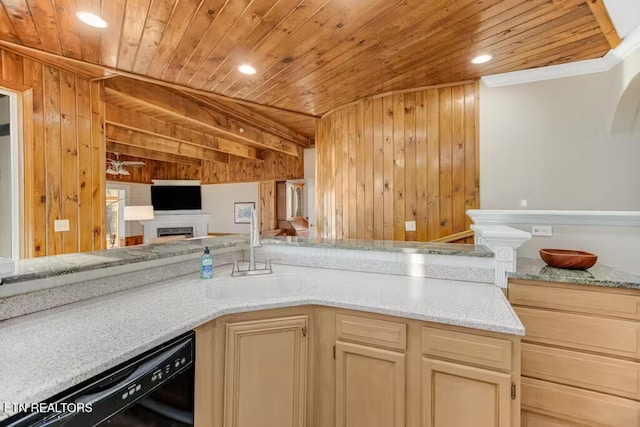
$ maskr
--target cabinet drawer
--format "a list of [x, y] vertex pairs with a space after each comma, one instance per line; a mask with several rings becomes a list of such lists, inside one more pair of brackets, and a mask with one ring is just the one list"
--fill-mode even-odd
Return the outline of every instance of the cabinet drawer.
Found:
[[574, 423], [581, 426], [616, 427], [640, 427], [640, 403], [635, 401], [548, 382], [527, 378], [522, 378], [522, 407], [523, 411], [537, 412], [557, 418], [568, 421], [567, 425]]
[[336, 317], [336, 330], [337, 338], [340, 339], [375, 345], [402, 350], [406, 350], [406, 324], [361, 317], [338, 314]]
[[590, 290], [589, 286], [582, 286], [586, 289], [574, 289], [559, 287], [535, 285], [516, 282], [510, 282], [509, 287], [509, 301], [513, 304], [570, 311], [574, 312], [640, 320], [640, 291], [637, 295], [631, 295]]
[[514, 309], [527, 330], [524, 340], [549, 344], [607, 354], [623, 356], [635, 359], [640, 359], [640, 323], [631, 321], [593, 317], [589, 316], [518, 307]]
[[424, 354], [476, 364], [492, 368], [510, 370], [512, 363], [511, 355], [512, 353], [512, 341], [463, 333], [424, 327], [422, 329], [422, 352]]
[[524, 343], [522, 347], [522, 375], [602, 392], [629, 398], [640, 400], [640, 363], [555, 348]]

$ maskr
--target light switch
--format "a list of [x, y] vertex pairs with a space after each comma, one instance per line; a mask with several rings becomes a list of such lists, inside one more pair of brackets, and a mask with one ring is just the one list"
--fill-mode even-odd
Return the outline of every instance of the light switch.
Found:
[[54, 220], [54, 232], [65, 232], [69, 231], [70, 227], [69, 226], [69, 221], [68, 219], [64, 219], [62, 220]]
[[416, 221], [405, 221], [405, 231], [416, 231]]

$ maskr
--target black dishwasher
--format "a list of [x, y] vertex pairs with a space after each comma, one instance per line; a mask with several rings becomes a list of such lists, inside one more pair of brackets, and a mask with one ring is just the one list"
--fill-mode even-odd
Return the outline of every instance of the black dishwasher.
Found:
[[40, 404], [36, 411], [18, 414], [0, 423], [0, 427], [91, 427], [95, 426], [108, 427], [193, 427], [195, 335], [192, 331], [149, 351], [52, 398]]

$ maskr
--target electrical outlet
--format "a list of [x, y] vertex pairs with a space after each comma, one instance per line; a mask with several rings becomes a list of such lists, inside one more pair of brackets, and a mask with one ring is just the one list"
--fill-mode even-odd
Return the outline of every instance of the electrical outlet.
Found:
[[55, 220], [54, 223], [54, 232], [68, 232], [70, 229], [69, 224], [69, 220], [67, 219], [63, 219], [65, 220]]
[[553, 234], [552, 230], [552, 226], [545, 226], [536, 225], [532, 226], [532, 235], [534, 236], [538, 236], [551, 237]]
[[405, 221], [405, 231], [416, 231], [416, 221]]
[[520, 202], [520, 207], [526, 207], [528, 206], [528, 202], [527, 199], [521, 199]]

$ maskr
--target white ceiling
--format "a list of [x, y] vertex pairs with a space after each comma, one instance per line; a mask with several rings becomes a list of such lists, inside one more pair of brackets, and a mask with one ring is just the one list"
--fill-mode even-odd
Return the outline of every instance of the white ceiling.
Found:
[[633, 31], [636, 27], [640, 26], [640, 0], [604, 0], [605, 5], [620, 37], [623, 38]]

